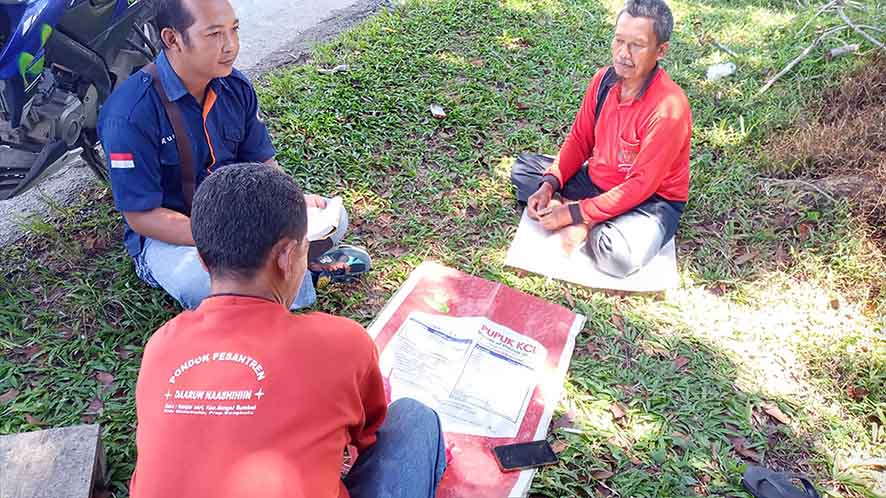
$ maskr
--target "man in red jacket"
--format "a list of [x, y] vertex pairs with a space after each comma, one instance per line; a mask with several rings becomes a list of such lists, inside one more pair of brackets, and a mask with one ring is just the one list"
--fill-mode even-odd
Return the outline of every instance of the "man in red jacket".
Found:
[[[405, 398], [387, 406], [376, 346], [363, 327], [351, 320], [321, 313], [293, 314], [287, 309], [299, 291], [307, 265], [308, 243], [305, 197], [293, 180], [278, 169], [259, 164], [239, 164], [218, 170], [203, 181], [194, 198], [191, 227], [199, 257], [211, 277], [211, 292], [194, 311], [186, 311], [160, 328], [147, 342], [136, 388], [137, 430], [137, 460], [130, 491], [132, 498], [204, 497], [229, 498], [256, 496], [271, 498], [433, 498], [447, 461], [437, 413], [419, 402]], [[360, 454], [346, 478], [340, 478], [345, 445], [354, 445]]]
[[691, 113], [687, 98], [681, 89], [658, 64], [667, 52], [673, 25], [672, 12], [663, 0], [629, 0], [618, 15], [612, 45], [613, 66], [600, 70], [591, 81], [570, 133], [556, 158], [522, 154], [512, 169], [512, 180], [517, 189], [518, 200], [527, 204], [528, 214], [550, 231], [560, 230], [567, 247], [586, 241], [586, 250], [601, 271], [617, 277], [629, 276], [650, 261], [674, 235], [688, 197]]

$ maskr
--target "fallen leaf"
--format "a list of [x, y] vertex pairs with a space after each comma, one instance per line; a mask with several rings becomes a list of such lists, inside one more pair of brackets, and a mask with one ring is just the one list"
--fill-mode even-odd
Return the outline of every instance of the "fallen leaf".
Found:
[[395, 246], [389, 250], [390, 255], [398, 258], [408, 253], [408, 249], [400, 246]]
[[569, 447], [568, 443], [564, 441], [559, 440], [554, 442], [551, 446], [551, 447], [555, 454], [559, 454], [563, 452], [563, 451]]
[[517, 101], [515, 104], [516, 109], [520, 111], [526, 111], [532, 108], [531, 107], [531, 106], [522, 102]]
[[32, 345], [21, 349], [17, 351], [23, 356], [29, 361], [30, 361], [41, 352], [40, 347], [36, 345]]
[[558, 417], [553, 423], [551, 429], [553, 431], [562, 428], [572, 428], [575, 416], [576, 415], [573, 410], [569, 409], [563, 414]]
[[31, 425], [42, 426], [46, 426], [47, 424], [43, 421], [37, 418], [30, 414], [26, 414], [25, 417], [27, 423]]
[[688, 447], [690, 442], [689, 438], [686, 434], [676, 431], [671, 434], [671, 437], [675, 445], [684, 448]]
[[612, 471], [608, 470], [599, 470], [591, 472], [591, 477], [596, 480], [605, 480], [610, 478], [615, 475]]
[[626, 414], [626, 408], [622, 403], [618, 402], [613, 402], [609, 408], [612, 414], [614, 419], [617, 420], [622, 419]]
[[0, 396], [0, 405], [4, 405], [15, 399], [19, 392], [18, 390], [14, 389], [9, 389]]
[[798, 237], [800, 241], [804, 241], [809, 238], [812, 228], [811, 223], [804, 222], [797, 225], [798, 233]]
[[477, 58], [470, 61], [470, 65], [477, 67], [481, 67], [485, 65], [485, 60], [481, 58]]
[[790, 263], [790, 257], [786, 248], [781, 244], [779, 244], [776, 249], [776, 263], [787, 265], [786, 264]]
[[790, 418], [787, 415], [783, 413], [777, 405], [773, 403], [764, 403], [762, 407], [765, 413], [777, 421], [783, 424], [787, 424], [790, 422]]
[[431, 104], [429, 109], [433, 117], [437, 119], [443, 119], [447, 117], [447, 115], [443, 107], [438, 104]]
[[116, 378], [112, 374], [105, 372], [100, 372], [96, 374], [96, 378], [99, 383], [106, 386], [112, 384]]
[[741, 256], [735, 259], [734, 263], [739, 266], [741, 266], [745, 264], [759, 256], [759, 251], [755, 249], [751, 249]]
[[347, 72], [350, 70], [350, 66], [347, 64], [341, 64], [331, 68], [317, 68], [317, 72], [321, 74], [334, 74]]
[[674, 359], [672, 363], [675, 368], [679, 370], [684, 368], [690, 361], [689, 358], [683, 357], [682, 356], [675, 359]]
[[869, 392], [866, 388], [862, 387], [853, 386], [849, 386], [847, 389], [848, 396], [856, 401], [860, 401], [867, 396]]
[[95, 397], [90, 403], [86, 410], [85, 414], [97, 415], [101, 415], [103, 411], [103, 402], [99, 399]]
[[575, 308], [576, 304], [571, 292], [569, 288], [568, 287], [564, 287], [564, 296], [567, 302], [571, 308]]
[[727, 439], [729, 439], [733, 446], [736, 452], [743, 457], [752, 460], [756, 462], [760, 462], [760, 458], [759, 454], [755, 451], [751, 449], [746, 446], [747, 443], [745, 439], [741, 437], [731, 437]]
[[840, 302], [838, 299], [834, 299], [830, 301], [830, 305], [832, 309], [837, 310], [840, 308]]
[[610, 321], [612, 324], [618, 331], [623, 332], [625, 327], [624, 324], [624, 320], [622, 316], [618, 314], [614, 313], [612, 314]]
[[392, 220], [392, 215], [389, 213], [381, 213], [377, 218], [377, 223], [383, 226], [386, 226], [391, 224]]
[[642, 461], [637, 457], [633, 455], [629, 457], [629, 459], [633, 465], [642, 465]]
[[95, 249], [97, 240], [96, 236], [91, 234], [85, 236], [83, 242], [84, 249], [91, 250]]

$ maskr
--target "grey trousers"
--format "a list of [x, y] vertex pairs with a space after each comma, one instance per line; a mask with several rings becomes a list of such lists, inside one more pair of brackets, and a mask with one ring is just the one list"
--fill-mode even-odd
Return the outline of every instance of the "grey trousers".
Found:
[[[618, 278], [624, 278], [636, 272], [654, 258], [663, 246], [672, 239], [676, 232], [685, 203], [666, 200], [658, 195], [654, 195], [633, 209], [623, 214], [593, 226], [585, 243], [588, 253], [600, 271]], [[554, 161], [554, 157], [540, 154], [520, 154], [512, 167], [511, 180], [516, 189], [518, 201], [525, 203], [540, 185], [544, 173]], [[593, 183], [585, 165], [559, 190], [561, 196], [573, 202], [601, 195], [604, 191]]]

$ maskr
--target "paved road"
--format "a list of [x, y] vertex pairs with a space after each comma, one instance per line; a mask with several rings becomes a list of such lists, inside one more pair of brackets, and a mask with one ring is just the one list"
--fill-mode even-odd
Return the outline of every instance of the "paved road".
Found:
[[[326, 39], [351, 26], [370, 15], [382, 5], [388, 4], [385, 0], [231, 0], [240, 17], [241, 25], [241, 52], [236, 66], [254, 76], [272, 67], [292, 62], [314, 42]], [[82, 161], [77, 160], [37, 187], [16, 198], [0, 202], [0, 248], [20, 238], [23, 233], [22, 226], [30, 219], [42, 217], [51, 210], [51, 205], [68, 203], [81, 192], [95, 185], [96, 181]]]

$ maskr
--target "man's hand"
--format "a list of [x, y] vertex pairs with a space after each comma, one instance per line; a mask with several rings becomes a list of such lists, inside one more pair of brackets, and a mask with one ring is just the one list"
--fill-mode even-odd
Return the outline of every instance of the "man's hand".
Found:
[[528, 215], [534, 220], [540, 220], [540, 216], [539, 211], [547, 209], [554, 193], [554, 187], [545, 181], [535, 193], [530, 196], [527, 201]]
[[572, 224], [573, 220], [568, 205], [559, 205], [546, 208], [537, 212], [539, 221], [546, 230], [553, 231]]
[[318, 195], [312, 194], [305, 194], [305, 203], [308, 208], [318, 208], [322, 209], [326, 207], [326, 200], [322, 197]]

